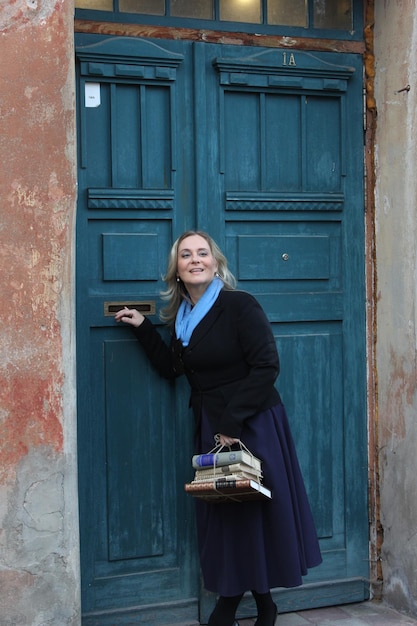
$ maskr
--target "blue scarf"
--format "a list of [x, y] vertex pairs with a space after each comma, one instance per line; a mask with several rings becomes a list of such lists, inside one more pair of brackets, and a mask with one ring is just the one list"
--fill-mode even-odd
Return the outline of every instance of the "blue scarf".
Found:
[[177, 338], [181, 340], [183, 346], [188, 346], [192, 333], [196, 327], [209, 311], [215, 302], [223, 286], [223, 281], [219, 278], [215, 277], [194, 307], [187, 299], [182, 301], [178, 310], [175, 323], [175, 329]]

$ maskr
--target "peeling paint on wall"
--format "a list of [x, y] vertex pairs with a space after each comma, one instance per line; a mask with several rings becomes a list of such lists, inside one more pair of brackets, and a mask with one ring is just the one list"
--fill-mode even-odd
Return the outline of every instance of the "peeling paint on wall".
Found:
[[49, 624], [74, 625], [80, 621], [77, 496], [76, 487], [74, 353], [72, 346], [73, 320], [73, 229], [76, 199], [75, 124], [73, 42], [73, 4], [64, 0], [2, 0], [0, 11], [0, 158], [3, 165], [0, 171], [0, 281], [2, 308], [0, 378], [0, 621], [2, 625], [37, 626]]
[[0, 32], [12, 28], [24, 27], [28, 24], [35, 26], [48, 19], [57, 11], [59, 11], [62, 1], [52, 0], [2, 0], [2, 9], [0, 25]]
[[[61, 89], [67, 79], [68, 51], [61, 44], [59, 3], [42, 3], [27, 10], [36, 12], [36, 19], [14, 38], [2, 39], [2, 67], [0, 109], [8, 112], [3, 118], [0, 149], [8, 166], [0, 180], [2, 195], [8, 202], [3, 206], [0, 253], [2, 269], [2, 299], [9, 328], [3, 335], [4, 358], [0, 366], [0, 395], [2, 403], [2, 426], [6, 436], [15, 431], [14, 445], [10, 446], [6, 437], [0, 438], [0, 463], [4, 473], [31, 445], [48, 444], [57, 450], [62, 449], [61, 415], [62, 411], [62, 352], [60, 326], [58, 315], [65, 281], [68, 276], [68, 232], [71, 222], [69, 208], [75, 197], [72, 171], [62, 150], [67, 140], [66, 127], [73, 124], [70, 106], [62, 104]], [[9, 18], [12, 5], [17, 17], [21, 3], [9, 3], [5, 16]], [[16, 61], [16, 40], [20, 51]], [[51, 33], [56, 33], [56, 40], [51, 40]], [[51, 43], [55, 54], [50, 56]]]
[[65, 468], [63, 459], [57, 462], [56, 456], [46, 446], [32, 449], [16, 467], [16, 482], [6, 495], [9, 510], [2, 521], [2, 533], [0, 537], [2, 560], [0, 572], [0, 595], [1, 625], [12, 624], [18, 626], [29, 626], [49, 624], [76, 624], [79, 616], [76, 588], [72, 579], [71, 552], [64, 533], [65, 519]]
[[20, 460], [33, 446], [45, 445], [57, 450], [62, 448], [62, 430], [59, 418], [61, 401], [59, 381], [55, 381], [55, 392], [50, 389], [51, 381], [47, 380], [40, 380], [38, 375], [34, 374], [30, 378], [25, 372], [9, 376], [3, 374], [0, 379], [0, 400], [3, 416], [1, 427], [0, 456], [0, 481], [4, 481]]

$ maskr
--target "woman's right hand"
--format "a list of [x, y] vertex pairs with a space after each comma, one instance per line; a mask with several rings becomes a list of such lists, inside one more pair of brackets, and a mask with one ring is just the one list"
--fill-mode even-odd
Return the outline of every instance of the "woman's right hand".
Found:
[[123, 322], [137, 328], [142, 324], [145, 318], [140, 312], [135, 309], [130, 309], [126, 306], [116, 313], [114, 317], [116, 322]]

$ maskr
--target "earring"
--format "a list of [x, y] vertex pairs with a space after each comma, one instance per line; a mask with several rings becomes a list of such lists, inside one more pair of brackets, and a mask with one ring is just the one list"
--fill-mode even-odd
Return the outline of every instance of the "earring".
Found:
[[179, 282], [180, 282], [180, 279], [177, 275], [176, 281]]

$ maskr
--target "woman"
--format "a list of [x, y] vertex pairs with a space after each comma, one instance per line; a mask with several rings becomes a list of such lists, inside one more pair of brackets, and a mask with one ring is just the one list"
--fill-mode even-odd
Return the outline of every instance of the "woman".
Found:
[[191, 403], [196, 421], [195, 454], [208, 452], [214, 445], [214, 437], [221, 445], [230, 446], [241, 441], [253, 454], [262, 460], [264, 483], [273, 492], [272, 500], [211, 504], [200, 500], [196, 501], [198, 542], [201, 565], [206, 588], [220, 595], [208, 626], [233, 626], [237, 607], [245, 591], [251, 591], [256, 602], [258, 615], [255, 626], [273, 626], [278, 611], [270, 592], [270, 588], [299, 586], [308, 568], [320, 564], [321, 557], [314, 525], [284, 408], [274, 384], [279, 372], [279, 361], [275, 342], [270, 325], [260, 305], [250, 294], [234, 289], [235, 279], [228, 269], [226, 259], [212, 239], [204, 232], [187, 231], [175, 242], [171, 251], [166, 278], [168, 305], [164, 312], [164, 319], [172, 325], [172, 340], [168, 347], [150, 321], [135, 309], [124, 308], [116, 314], [115, 319], [131, 325], [153, 366], [166, 378], [174, 378], [185, 373], [191, 387]]

